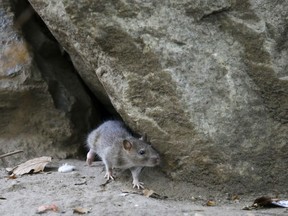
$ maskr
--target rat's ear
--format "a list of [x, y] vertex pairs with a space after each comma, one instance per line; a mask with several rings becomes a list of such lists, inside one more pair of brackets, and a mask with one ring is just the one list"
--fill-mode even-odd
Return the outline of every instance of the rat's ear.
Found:
[[131, 142], [127, 140], [123, 140], [123, 146], [126, 151], [130, 151], [132, 147], [132, 143]]
[[149, 141], [146, 133], [140, 138], [138, 139], [142, 141], [143, 141], [150, 145], [151, 145], [150, 140]]
[[141, 136], [140, 140], [147, 142], [148, 141], [146, 132], [143, 136]]

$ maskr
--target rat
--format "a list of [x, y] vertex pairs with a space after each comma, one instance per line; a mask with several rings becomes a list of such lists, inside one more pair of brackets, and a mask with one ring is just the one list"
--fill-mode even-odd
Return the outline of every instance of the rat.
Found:
[[130, 169], [133, 179], [133, 188], [137, 187], [138, 189], [143, 188], [144, 183], [139, 181], [139, 176], [141, 172], [144, 167], [153, 167], [160, 164], [160, 157], [156, 150], [147, 142], [145, 138], [141, 137], [140, 139], [133, 136], [128, 130], [122, 121], [114, 120], [110, 120], [105, 122], [98, 127], [89, 134], [87, 140], [87, 144], [90, 149], [87, 155], [87, 159], [86, 161], [88, 165], [91, 165], [94, 158], [96, 154], [101, 158], [105, 166], [106, 172], [104, 178], [114, 180], [114, 177], [112, 171], [113, 168]]

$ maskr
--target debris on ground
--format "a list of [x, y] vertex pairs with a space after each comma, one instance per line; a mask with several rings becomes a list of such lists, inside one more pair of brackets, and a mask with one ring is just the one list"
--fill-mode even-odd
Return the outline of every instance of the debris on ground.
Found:
[[78, 214], [87, 214], [91, 212], [86, 208], [78, 207], [76, 208], [74, 208], [73, 211], [74, 215], [75, 213]]
[[206, 206], [216, 206], [216, 202], [213, 200], [208, 200], [206, 204]]
[[83, 181], [75, 183], [74, 185], [87, 185], [87, 180], [85, 178]]
[[144, 196], [148, 198], [162, 199], [166, 199], [169, 197], [161, 195], [160, 195], [155, 192], [155, 191], [149, 189], [145, 189], [141, 191], [121, 191], [123, 192], [119, 195], [122, 196], [127, 196], [129, 194], [135, 194]]
[[257, 198], [251, 206], [247, 206], [242, 209], [245, 210], [250, 210], [262, 208], [272, 208], [277, 207], [288, 208], [288, 200], [281, 200], [278, 198], [272, 198], [267, 196], [264, 196]]
[[165, 199], [169, 198], [167, 196], [163, 196], [156, 193], [155, 191], [147, 189], [145, 189], [142, 191], [142, 195], [144, 195], [146, 197], [158, 199]]
[[10, 170], [10, 174], [13, 175], [13, 174], [17, 176], [18, 175], [20, 176], [25, 174], [42, 172], [47, 164], [52, 161], [52, 157], [44, 156], [43, 157], [35, 158], [27, 161], [11, 169], [7, 169], [5, 170]]
[[236, 194], [228, 194], [227, 200], [229, 200], [235, 202], [239, 202], [240, 200], [240, 195]]
[[0, 155], [0, 159], [2, 159], [2, 158], [10, 156], [16, 154], [24, 152], [23, 150], [15, 150], [17, 151], [7, 153]]
[[50, 205], [45, 205], [39, 206], [36, 212], [37, 214], [41, 214], [46, 212], [49, 211], [58, 212], [59, 210], [58, 206], [54, 205], [56, 204], [52, 204]]
[[58, 172], [64, 173], [71, 172], [75, 170], [75, 166], [67, 164], [66, 162], [65, 164], [64, 164], [58, 168]]

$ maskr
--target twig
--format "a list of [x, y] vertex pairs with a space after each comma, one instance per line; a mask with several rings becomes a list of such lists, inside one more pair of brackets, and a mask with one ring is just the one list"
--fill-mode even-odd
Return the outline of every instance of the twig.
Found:
[[16, 150], [16, 151], [4, 154], [0, 155], [0, 159], [4, 158], [5, 157], [6, 157], [16, 154], [23, 152], [23, 150]]

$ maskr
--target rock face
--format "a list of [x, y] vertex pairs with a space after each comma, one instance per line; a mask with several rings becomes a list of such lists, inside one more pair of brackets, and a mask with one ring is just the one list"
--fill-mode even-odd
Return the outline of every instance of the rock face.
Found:
[[109, 107], [109, 100], [127, 124], [135, 131], [147, 134], [153, 144], [163, 156], [164, 170], [174, 179], [194, 182], [195, 184], [237, 191], [287, 190], [288, 186], [286, 170], [288, 162], [287, 140], [288, 136], [288, 115], [287, 32], [288, 1], [260, 1], [254, 0], [236, 1], [230, 0], [182, 1], [174, 0], [170, 1], [104, 0], [95, 1], [29, 0], [32, 6], [42, 18], [55, 37], [69, 54], [81, 77], [94, 94]]
[[58, 43], [50, 39], [38, 29], [33, 21], [26, 22], [25, 26], [30, 28], [31, 32], [29, 36], [32, 43], [28, 44], [24, 38], [20, 26], [26, 20], [32, 20], [33, 10], [28, 9], [16, 19], [11, 7], [10, 1], [1, 1], [0, 12], [0, 18], [1, 22], [0, 29], [1, 53], [0, 54], [0, 99], [0, 155], [9, 152], [17, 150], [24, 150], [24, 153], [3, 159], [0, 163], [7, 165], [15, 165], [25, 160], [38, 156], [46, 155], [61, 158], [78, 154], [79, 148], [83, 143], [86, 134], [91, 126], [92, 119], [97, 120], [90, 98], [85, 91], [76, 74], [72, 65], [59, 53]]

